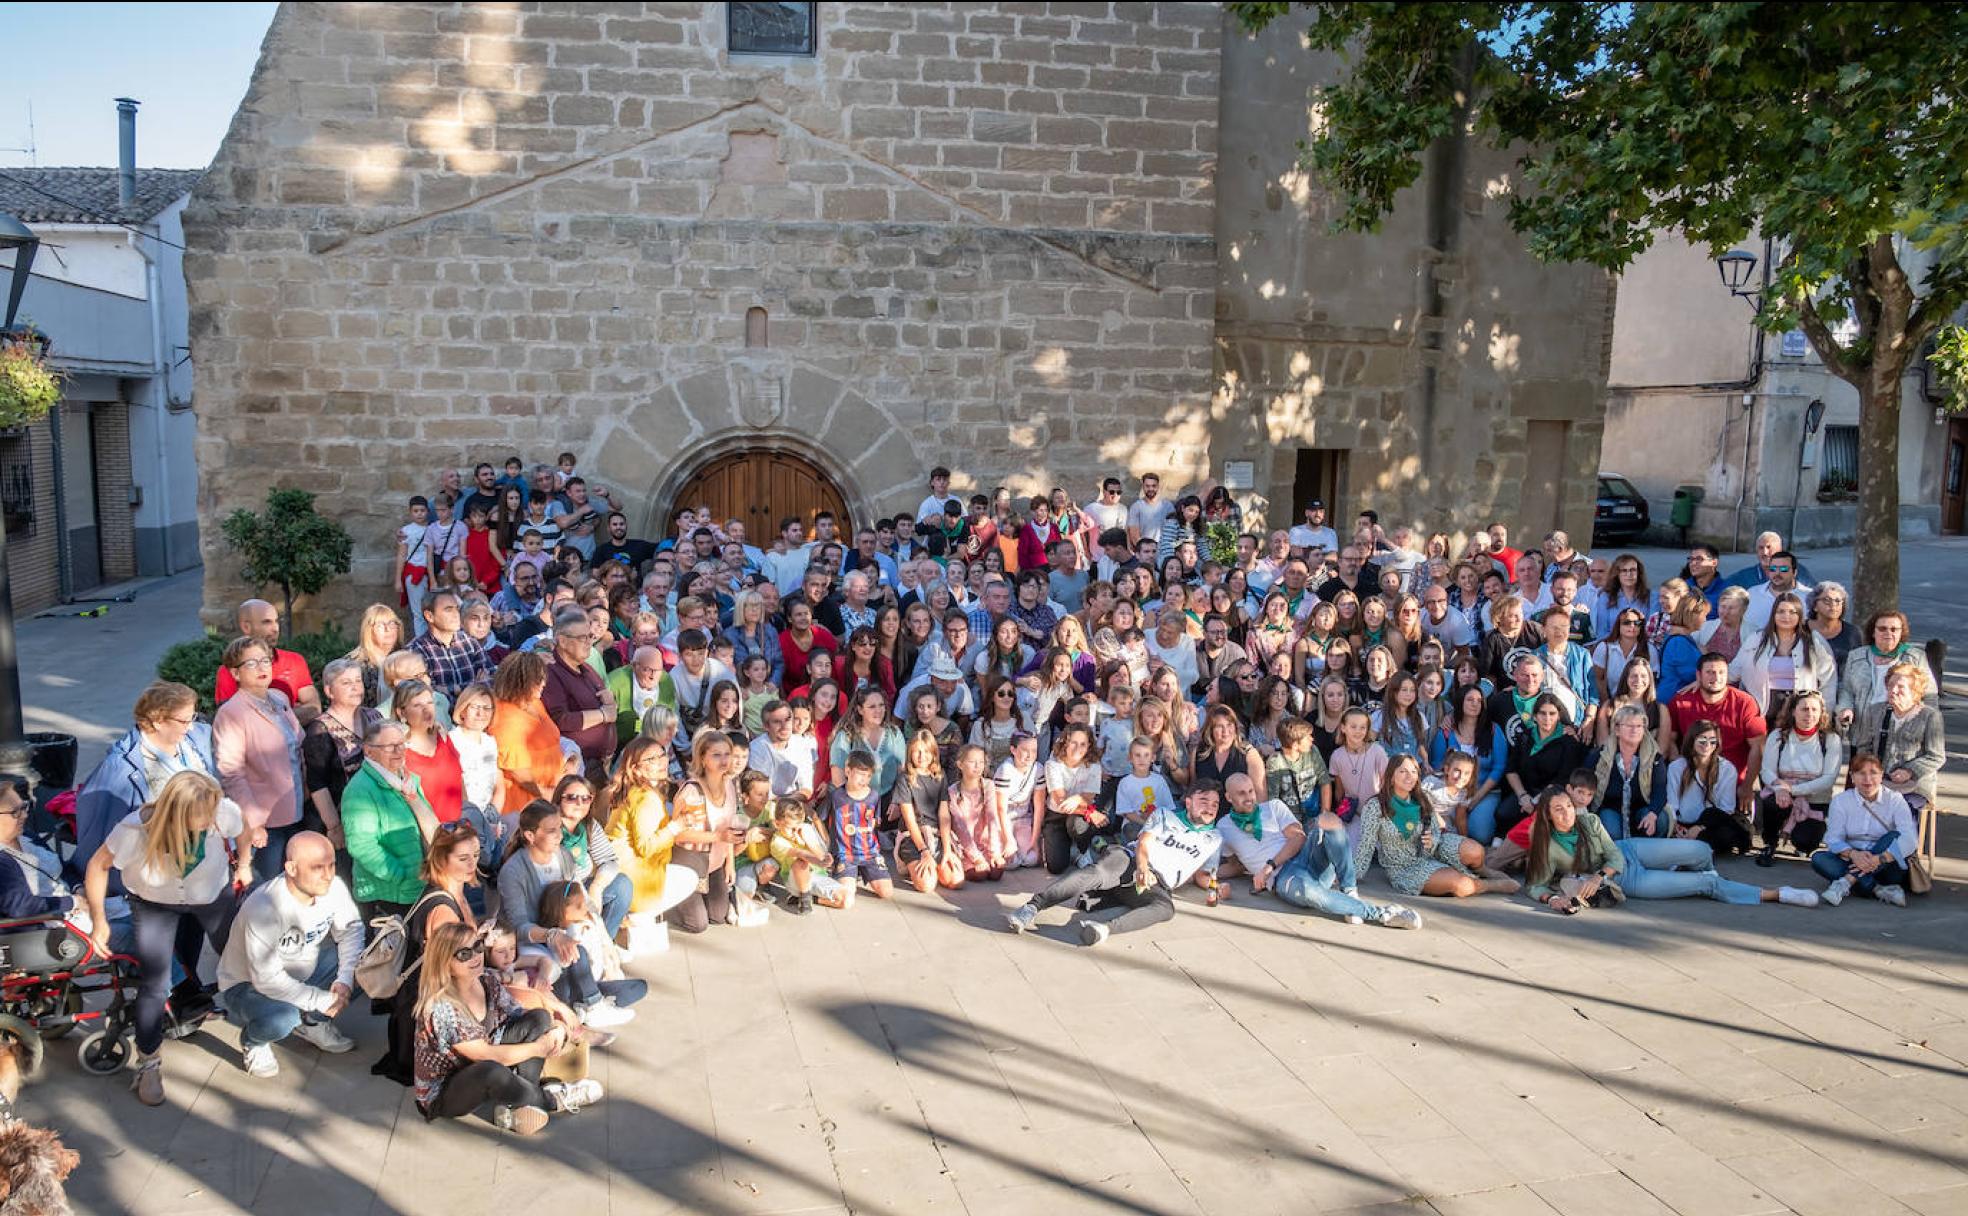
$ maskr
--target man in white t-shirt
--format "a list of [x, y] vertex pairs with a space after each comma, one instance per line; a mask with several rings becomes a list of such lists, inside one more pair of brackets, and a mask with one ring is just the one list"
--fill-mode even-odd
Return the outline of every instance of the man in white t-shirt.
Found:
[[761, 565], [763, 571], [784, 597], [791, 597], [801, 588], [811, 557], [811, 546], [804, 541], [804, 523], [796, 517], [785, 519], [778, 539], [770, 552], [764, 554]]
[[1083, 505], [1082, 514], [1084, 521], [1083, 532], [1089, 536], [1085, 546], [1088, 552], [1094, 551], [1099, 533], [1111, 529], [1125, 529], [1128, 521], [1129, 508], [1121, 503], [1122, 483], [1118, 478], [1108, 477], [1103, 480], [1100, 497]]
[[[1025, 904], [1006, 915], [1006, 925], [1014, 934], [1029, 931], [1044, 908], [1071, 903], [1084, 910], [1078, 919], [1078, 937], [1083, 945], [1097, 946], [1113, 933], [1135, 931], [1174, 917], [1174, 892], [1200, 875], [1206, 888], [1215, 893], [1215, 876], [1223, 841], [1215, 825], [1222, 789], [1207, 778], [1192, 785], [1181, 806], [1158, 810], [1143, 827], [1131, 851], [1125, 844], [1109, 845], [1090, 866], [1067, 872]], [[1117, 908], [1124, 910], [1111, 920], [1095, 919], [1092, 913]]]
[[364, 938], [363, 922], [348, 888], [337, 874], [335, 849], [325, 835], [305, 830], [292, 837], [286, 846], [283, 874], [250, 893], [241, 906], [218, 966], [218, 982], [228, 1021], [241, 1028], [242, 1063], [248, 1074], [264, 1079], [277, 1075], [279, 1068], [270, 1046], [292, 1034], [328, 1053], [342, 1054], [356, 1046], [332, 1021], [349, 1005]]
[[1130, 545], [1138, 544], [1142, 538], [1158, 539], [1165, 519], [1173, 508], [1173, 504], [1160, 497], [1161, 480], [1158, 473], [1142, 474], [1140, 485], [1140, 497], [1128, 507], [1126, 521]]
[[941, 526], [945, 504], [950, 497], [949, 490], [952, 473], [947, 467], [939, 466], [932, 469], [929, 478], [930, 491], [916, 509], [914, 518], [919, 524], [927, 520], [931, 526]]
[[811, 735], [794, 735], [791, 729], [792, 709], [785, 701], [776, 699], [764, 705], [760, 714], [765, 732], [752, 740], [749, 748], [748, 766], [767, 775], [773, 797], [811, 798], [814, 787], [814, 776], [817, 759], [817, 743]]
[[1305, 509], [1303, 523], [1290, 529], [1288, 534], [1291, 543], [1295, 548], [1304, 549], [1317, 548], [1326, 554], [1338, 550], [1338, 538], [1335, 531], [1326, 524], [1326, 507], [1322, 500], [1314, 500]]
[[1258, 802], [1256, 785], [1246, 773], [1235, 773], [1225, 783], [1227, 810], [1218, 827], [1226, 849], [1233, 854], [1234, 862], [1251, 876], [1253, 893], [1269, 890], [1287, 903], [1344, 918], [1349, 923], [1373, 923], [1396, 928], [1420, 928], [1420, 915], [1400, 904], [1375, 905], [1358, 897], [1356, 874], [1344, 824], [1328, 811], [1315, 818], [1308, 834], [1281, 800]]

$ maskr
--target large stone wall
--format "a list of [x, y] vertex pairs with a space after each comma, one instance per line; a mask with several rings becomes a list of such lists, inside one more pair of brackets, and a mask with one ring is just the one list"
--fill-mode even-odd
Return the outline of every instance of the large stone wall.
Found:
[[[704, 457], [765, 436], [801, 451], [838, 479], [856, 513], [913, 505], [928, 465], [950, 463], [964, 484], [1079, 485], [1095, 467], [1165, 467], [1179, 480], [1206, 470], [1215, 264], [1213, 199], [1219, 12], [1207, 4], [823, 5], [817, 58], [729, 57], [721, 6], [704, 4], [282, 5], [233, 128], [186, 217], [200, 418], [201, 513], [211, 520], [283, 483], [313, 489], [357, 537], [358, 569], [317, 607], [339, 613], [382, 594], [403, 497], [433, 485], [435, 467], [571, 448], [645, 520]], [[235, 565], [207, 528], [207, 615], [217, 616], [238, 594]], [[767, 310], [769, 344], [745, 346], [745, 315]]]
[[[1423, 176], [1373, 235], [1339, 235], [1330, 230], [1334, 204], [1297, 167], [1297, 142], [1311, 131], [1309, 89], [1344, 72], [1335, 56], [1307, 51], [1300, 40], [1307, 14], [1292, 12], [1255, 38], [1226, 30], [1223, 57], [1222, 171], [1218, 180], [1217, 395], [1212, 407], [1211, 459], [1253, 461], [1256, 496], [1276, 523], [1290, 516], [1297, 451], [1302, 447], [1342, 451], [1346, 470], [1337, 512], [1374, 506], [1384, 517], [1459, 536], [1495, 517], [1539, 535], [1559, 521], [1584, 544], [1590, 534], [1606, 380], [1613, 296], [1610, 278], [1586, 266], [1546, 266], [1530, 256], [1507, 224], [1499, 187], [1512, 174], [1512, 158], [1466, 138], [1446, 140], [1427, 158]], [[1563, 459], [1560, 467], [1532, 467], [1525, 440], [1534, 421], [1563, 427]]]
[[[432, 485], [436, 467], [571, 449], [648, 526], [704, 459], [762, 440], [801, 452], [835, 479], [858, 516], [914, 505], [929, 465], [953, 467], [958, 486], [1091, 489], [1101, 471], [1154, 469], [1183, 485], [1252, 461], [1252, 520], [1288, 515], [1300, 447], [1346, 452], [1345, 505], [1458, 533], [1490, 517], [1588, 532], [1601, 429], [1612, 294], [1603, 274], [1535, 263], [1506, 227], [1496, 189], [1510, 160], [1452, 140], [1378, 235], [1336, 238], [1325, 230], [1327, 203], [1293, 167], [1311, 87], [1341, 69], [1297, 42], [1298, 13], [1252, 40], [1217, 5], [1117, 3], [822, 4], [817, 57], [730, 57], [719, 4], [282, 5], [233, 128], [187, 214], [203, 519], [258, 502], [274, 483], [309, 487], [357, 536], [358, 567], [317, 608], [338, 613], [383, 595], [402, 498]], [[207, 526], [207, 611], [215, 620], [240, 593], [235, 565]], [[1534, 423], [1565, 433], [1557, 465], [1534, 468], [1528, 444]], [[768, 343], [746, 345], [747, 312], [766, 310]]]

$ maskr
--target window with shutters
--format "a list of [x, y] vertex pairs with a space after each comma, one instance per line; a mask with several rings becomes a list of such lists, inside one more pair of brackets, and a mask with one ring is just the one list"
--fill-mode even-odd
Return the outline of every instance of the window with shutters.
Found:
[[1858, 466], [1859, 428], [1854, 425], [1833, 425], [1825, 427], [1821, 462], [1819, 493], [1820, 498], [1844, 498], [1856, 495]]

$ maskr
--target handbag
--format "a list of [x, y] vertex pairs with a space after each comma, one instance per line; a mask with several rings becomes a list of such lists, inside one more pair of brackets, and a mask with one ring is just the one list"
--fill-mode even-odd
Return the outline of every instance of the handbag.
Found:
[[388, 1000], [400, 990], [406, 978], [420, 966], [422, 958], [406, 967], [403, 962], [408, 946], [407, 923], [424, 903], [444, 892], [436, 891], [427, 894], [414, 905], [407, 916], [388, 915], [376, 918], [369, 923], [373, 932], [358, 961], [355, 977], [358, 986], [373, 1000]]

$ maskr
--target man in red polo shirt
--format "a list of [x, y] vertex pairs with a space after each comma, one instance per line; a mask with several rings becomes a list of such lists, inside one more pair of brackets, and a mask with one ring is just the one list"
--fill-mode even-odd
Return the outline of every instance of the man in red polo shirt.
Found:
[[1740, 689], [1729, 687], [1729, 659], [1712, 651], [1700, 657], [1695, 685], [1676, 695], [1668, 705], [1676, 737], [1685, 739], [1696, 721], [1714, 721], [1720, 729], [1722, 756], [1736, 766], [1739, 775], [1738, 806], [1748, 806], [1753, 784], [1759, 774], [1767, 724], [1754, 698]]
[[[273, 651], [272, 687], [286, 695], [299, 720], [304, 724], [321, 712], [321, 701], [305, 659], [296, 652], [277, 648], [280, 626], [277, 609], [270, 602], [250, 598], [239, 606], [237, 616], [239, 634], [259, 639]], [[230, 670], [222, 666], [218, 670], [215, 691], [215, 702], [224, 703], [237, 691], [237, 684]]]
[[615, 750], [617, 704], [601, 675], [588, 660], [593, 640], [586, 612], [575, 606], [557, 611], [553, 624], [553, 647], [541, 700], [544, 709], [564, 738], [579, 747], [588, 780], [598, 785], [607, 779], [607, 765]]

